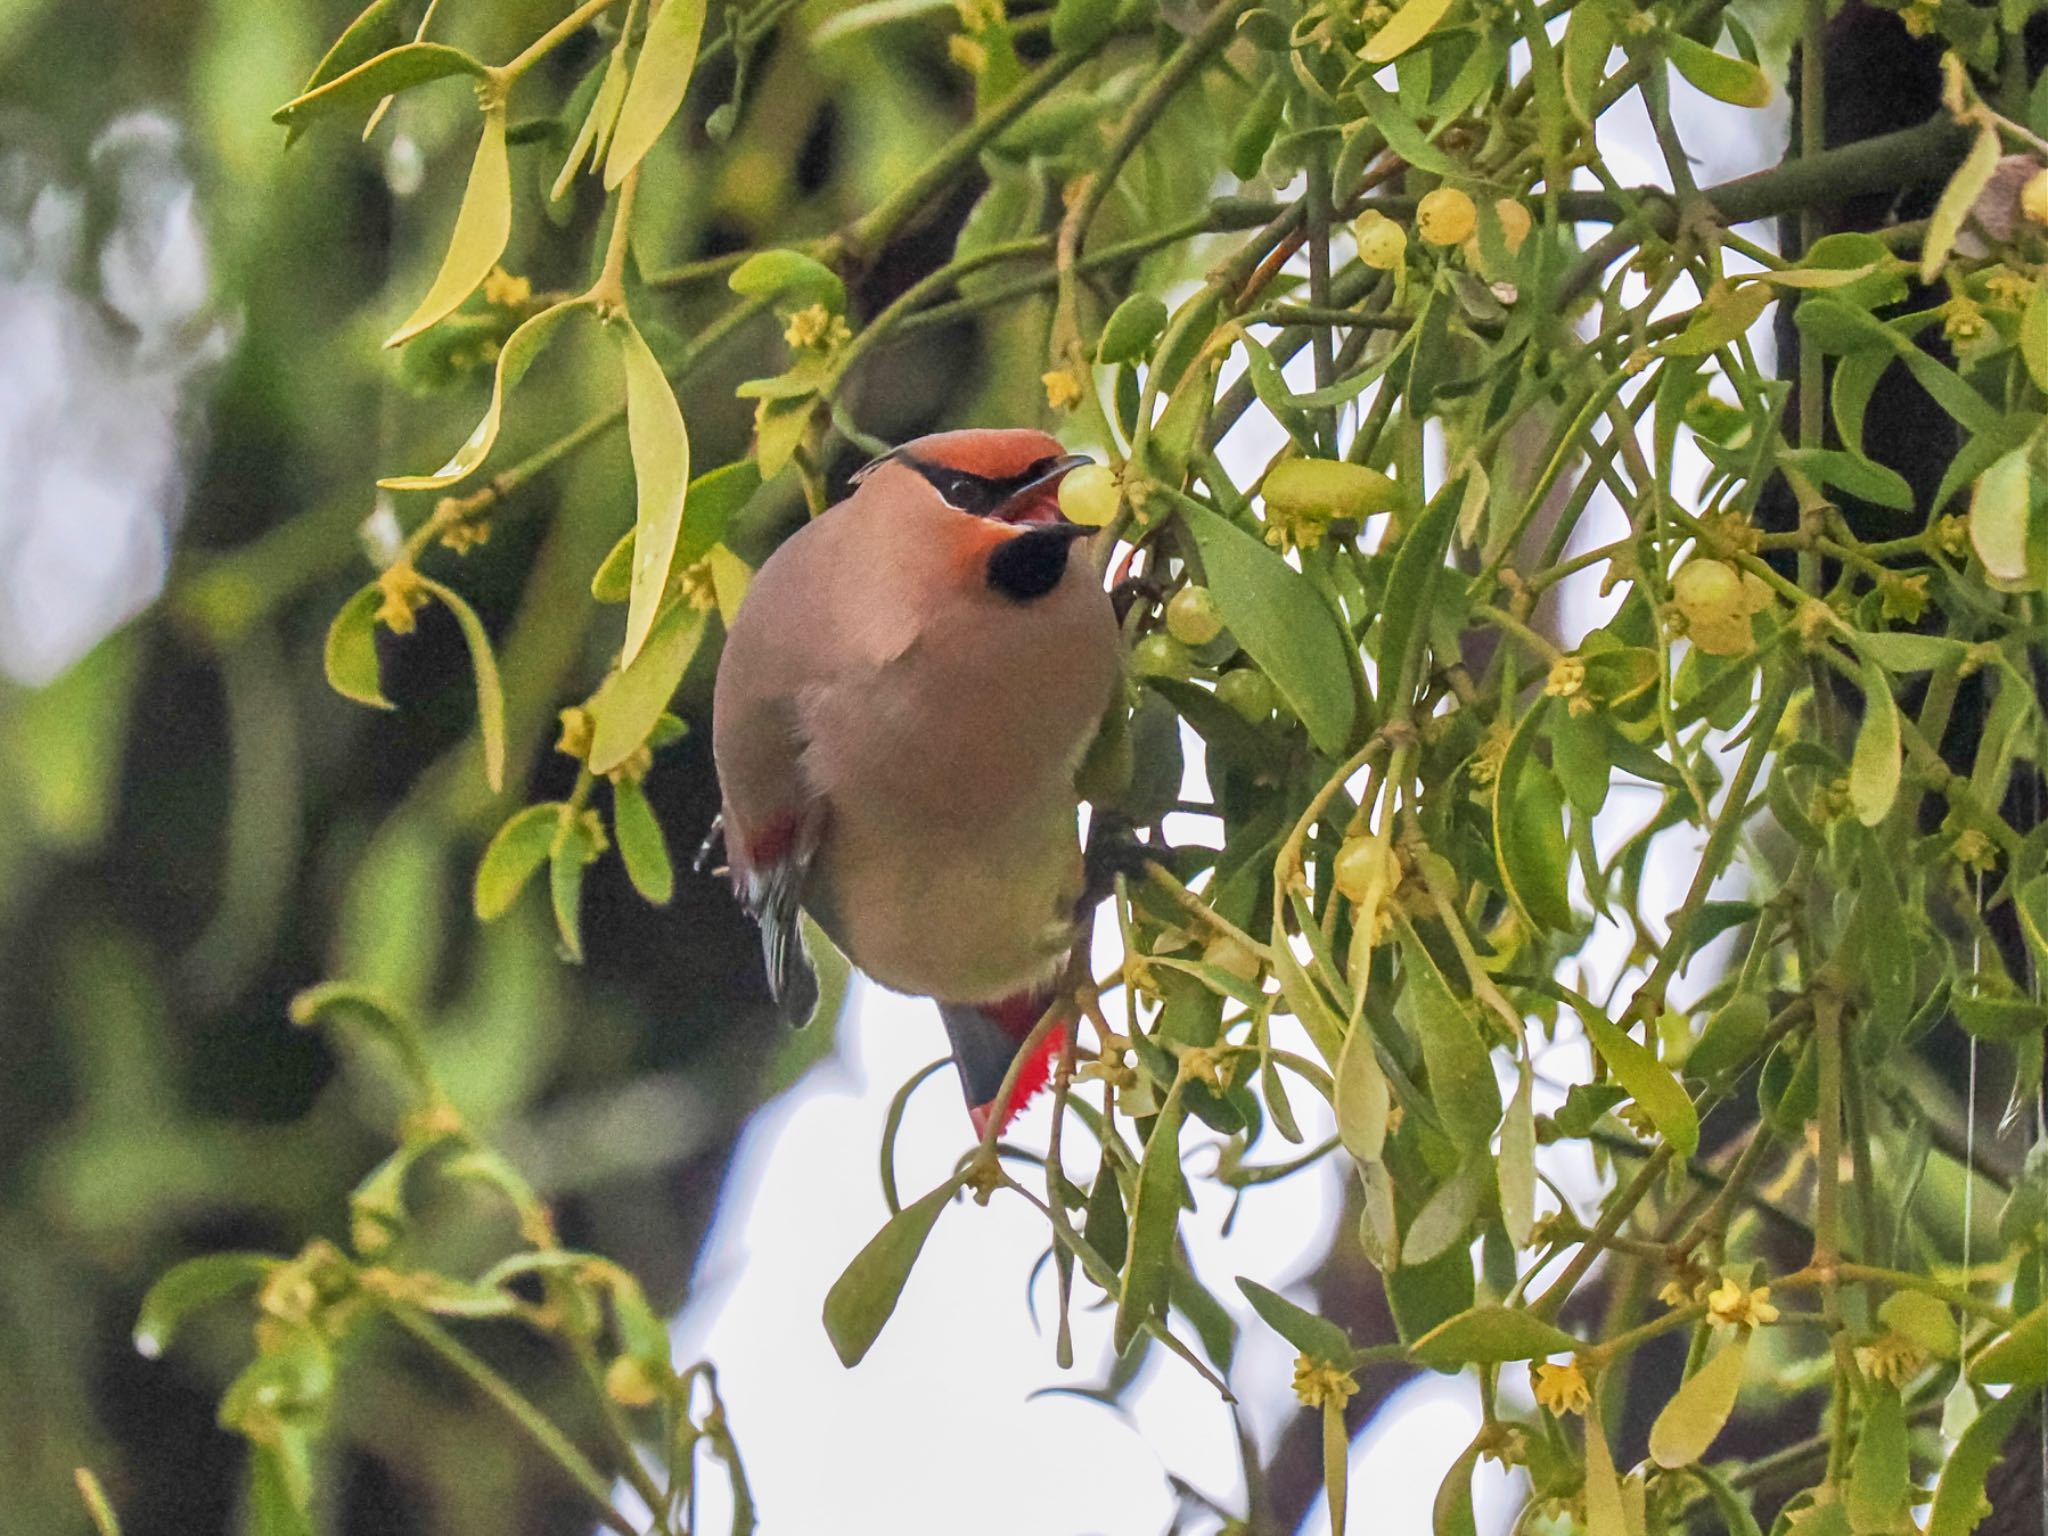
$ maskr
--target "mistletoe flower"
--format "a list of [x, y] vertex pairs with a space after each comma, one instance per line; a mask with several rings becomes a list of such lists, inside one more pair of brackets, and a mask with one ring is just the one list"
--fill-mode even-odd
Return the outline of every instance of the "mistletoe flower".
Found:
[[1734, 1278], [1725, 1278], [1708, 1298], [1709, 1315], [1714, 1322], [1733, 1326], [1752, 1327], [1773, 1323], [1780, 1317], [1779, 1309], [1769, 1302], [1770, 1287], [1766, 1285], [1748, 1289]]
[[1590, 1387], [1582, 1370], [1575, 1359], [1562, 1364], [1543, 1362], [1533, 1365], [1531, 1371], [1532, 1390], [1538, 1405], [1555, 1415], [1584, 1414], [1591, 1404]]

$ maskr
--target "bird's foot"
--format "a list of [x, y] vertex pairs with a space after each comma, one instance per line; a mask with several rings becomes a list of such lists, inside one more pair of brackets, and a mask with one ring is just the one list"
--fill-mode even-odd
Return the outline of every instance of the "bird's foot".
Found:
[[1167, 850], [1139, 838], [1136, 828], [1123, 818], [1098, 812], [1093, 819], [1083, 856], [1084, 890], [1076, 911], [1085, 913], [1113, 893], [1117, 876], [1122, 875], [1136, 879], [1144, 876], [1150, 863], [1160, 858]]

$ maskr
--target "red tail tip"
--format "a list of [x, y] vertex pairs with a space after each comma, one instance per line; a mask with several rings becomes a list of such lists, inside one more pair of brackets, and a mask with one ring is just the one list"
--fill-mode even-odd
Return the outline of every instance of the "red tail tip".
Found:
[[1065, 1046], [1067, 1036], [1066, 1025], [1062, 1023], [1054, 1026], [1021, 1067], [1012, 1094], [999, 1113], [997, 1100], [969, 1108], [970, 1119], [977, 1137], [986, 1137], [990, 1121], [994, 1121], [999, 1135], [1008, 1128], [1027, 1105], [1049, 1085], [1054, 1065]]

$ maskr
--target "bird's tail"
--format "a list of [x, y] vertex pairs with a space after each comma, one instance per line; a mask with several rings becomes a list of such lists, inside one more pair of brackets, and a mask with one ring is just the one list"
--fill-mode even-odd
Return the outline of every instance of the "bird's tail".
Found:
[[976, 1133], [985, 1134], [992, 1121], [1000, 1134], [1049, 1082], [1054, 1064], [1065, 1044], [1070, 1023], [1059, 1019], [1024, 1061], [1010, 1095], [999, 1103], [1003, 1081], [1024, 1043], [1056, 995], [1048, 990], [1018, 995], [988, 1004], [939, 1004]]

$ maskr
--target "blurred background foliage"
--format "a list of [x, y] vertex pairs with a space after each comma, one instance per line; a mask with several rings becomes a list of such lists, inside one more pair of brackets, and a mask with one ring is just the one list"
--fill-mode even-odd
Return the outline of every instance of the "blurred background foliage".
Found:
[[[362, 575], [358, 528], [374, 509], [367, 487], [421, 442], [460, 437], [470, 399], [426, 396], [376, 347], [398, 297], [422, 287], [461, 180], [420, 173], [475, 121], [465, 91], [416, 94], [367, 150], [328, 124], [287, 158], [270, 111], [292, 96], [357, 7], [346, 0], [9, 1], [0, 7], [0, 183], [11, 280], [83, 294], [107, 354], [140, 373], [163, 366], [150, 336], [104, 290], [110, 248], [168, 227], [127, 196], [106, 136], [119, 118], [146, 112], [170, 199], [188, 176], [211, 284], [173, 330], [233, 337], [191, 368], [166, 419], [110, 426], [175, 433], [183, 474], [159, 539], [174, 541], [164, 598], [41, 691], [0, 679], [0, 1532], [83, 1530], [71, 1468], [97, 1467], [134, 1536], [229, 1529], [243, 1447], [213, 1421], [219, 1389], [245, 1356], [246, 1318], [199, 1318], [171, 1359], [145, 1362], [128, 1340], [144, 1288], [175, 1259], [225, 1246], [285, 1252], [346, 1227], [346, 1193], [389, 1148], [390, 1090], [285, 1018], [293, 993], [329, 974], [373, 984], [426, 1019], [434, 1063], [459, 1107], [555, 1201], [565, 1242], [602, 1250], [637, 1271], [662, 1307], [679, 1303], [739, 1125], [831, 1039], [770, 1025], [752, 931], [718, 882], [685, 878], [665, 911], [635, 898], [615, 860], [593, 869], [585, 893], [586, 967], [559, 965], [543, 903], [480, 927], [467, 910], [474, 861], [496, 821], [465, 745], [474, 711], [459, 634], [438, 608], [386, 663], [397, 714], [379, 717], [334, 695], [320, 674], [327, 620]], [[670, 167], [640, 229], [676, 259], [829, 227], [872, 202], [971, 107], [971, 81], [941, 67], [943, 41], [900, 32], [822, 62], [772, 47], [756, 60], [758, 119], [728, 152], [664, 143]], [[460, 1533], [578, 1528], [561, 1482], [488, 1413], [451, 1413], [447, 1376], [373, 1340], [362, 1372], [376, 1387], [341, 1399], [332, 1528]], [[510, 507], [461, 575], [507, 658], [511, 736], [539, 797], [564, 791], [574, 765], [548, 753], [557, 691], [602, 667], [586, 592], [590, 571], [631, 518], [622, 433]], [[908, 434], [978, 389], [977, 411], [1003, 414], [973, 327], [928, 330], [877, 369], [874, 429]], [[528, 382], [502, 451], [514, 456], [616, 396], [609, 359], [579, 355]], [[777, 334], [766, 320], [735, 340], [691, 405], [700, 464], [742, 456], [752, 411], [731, 389]], [[714, 810], [707, 737], [670, 748], [648, 791], [684, 858]], [[556, 5], [515, 1], [449, 9], [449, 40], [501, 57], [559, 19]], [[535, 267], [587, 246], [603, 199], [593, 183], [551, 224], [535, 187], [519, 188]], [[76, 246], [39, 268], [28, 232], [75, 210]], [[547, 1357], [512, 1340], [498, 1363], [548, 1399]], [[119, 600], [84, 577], [50, 603], [117, 619]], [[559, 98], [598, 50], [588, 36], [547, 62]], [[0, 567], [34, 555], [27, 531], [0, 517]], [[22, 642], [23, 669], [55, 671], [66, 658]], [[435, 1231], [462, 1242], [461, 1212], [436, 1211]], [[802, 512], [794, 490], [756, 537]], [[687, 681], [683, 707], [707, 700], [708, 674]], [[190, 249], [144, 268], [166, 282]], [[479, 1210], [473, 1242], [491, 1242], [496, 1218]]]

